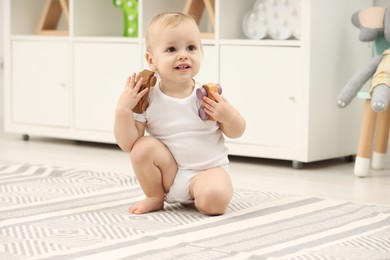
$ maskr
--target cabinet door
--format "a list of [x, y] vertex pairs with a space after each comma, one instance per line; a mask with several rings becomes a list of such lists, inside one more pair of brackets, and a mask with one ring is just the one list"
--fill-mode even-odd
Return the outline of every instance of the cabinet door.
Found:
[[228, 141], [243, 144], [281, 147], [293, 147], [295, 139], [296, 105], [297, 88], [299, 88], [300, 68], [299, 69], [300, 48], [294, 47], [250, 46], [221, 46], [221, 55], [220, 59], [221, 73], [221, 82], [224, 94], [246, 119], [247, 123], [247, 129], [243, 136], [238, 139]]
[[51, 126], [68, 127], [70, 120], [70, 102], [69, 95], [70, 91], [69, 80], [69, 66], [70, 48], [68, 43], [64, 42], [26, 41], [12, 41], [12, 113], [14, 122]]
[[74, 108], [75, 128], [79, 129], [103, 131], [109, 132], [113, 131], [114, 116], [116, 103], [125, 85], [126, 80], [132, 73], [140, 71], [141, 58], [139, 45], [135, 43], [95, 43], [81, 42], [74, 45], [74, 84], [75, 88], [74, 93]]

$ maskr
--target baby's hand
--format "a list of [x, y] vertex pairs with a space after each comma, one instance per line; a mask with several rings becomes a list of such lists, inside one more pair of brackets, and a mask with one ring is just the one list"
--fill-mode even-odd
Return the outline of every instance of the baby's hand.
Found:
[[133, 109], [137, 104], [141, 98], [143, 96], [147, 93], [149, 89], [147, 88], [143, 89], [140, 93], [139, 91], [140, 87], [141, 87], [143, 82], [143, 78], [141, 78], [135, 83], [136, 74], [134, 73], [133, 72], [132, 76], [127, 79], [125, 86], [119, 98], [117, 105], [117, 109], [124, 111], [128, 110], [132, 112]]
[[229, 122], [234, 119], [236, 112], [235, 108], [223, 97], [218, 93], [214, 92], [211, 92], [211, 94], [215, 100], [215, 101], [207, 97], [208, 96], [203, 97], [202, 104], [204, 107], [206, 113], [217, 121], [221, 123], [224, 123]]

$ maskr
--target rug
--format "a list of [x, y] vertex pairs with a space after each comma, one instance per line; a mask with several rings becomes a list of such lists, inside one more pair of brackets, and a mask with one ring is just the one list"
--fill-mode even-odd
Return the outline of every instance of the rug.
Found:
[[205, 216], [190, 208], [185, 208], [178, 204], [166, 205], [164, 210], [143, 215], [131, 215], [127, 211], [129, 205], [143, 198], [143, 194], [134, 176], [109, 172], [102, 172], [23, 163], [0, 163], [0, 259], [181, 259], [354, 259], [390, 259], [390, 207], [324, 199], [274, 192], [265, 192], [237, 189], [226, 214], [215, 217]]

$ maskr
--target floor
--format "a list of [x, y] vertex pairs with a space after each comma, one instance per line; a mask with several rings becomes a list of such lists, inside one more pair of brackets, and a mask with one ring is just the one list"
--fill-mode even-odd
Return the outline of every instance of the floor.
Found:
[[[234, 186], [238, 188], [255, 189], [265, 191], [282, 192], [342, 200], [390, 205], [390, 153], [387, 167], [382, 171], [372, 171], [372, 176], [365, 178], [358, 178], [353, 175], [353, 163], [348, 163], [342, 158], [305, 164], [303, 169], [292, 169], [290, 161], [236, 157], [230, 157], [230, 171]], [[0, 133], [0, 161], [27, 162], [100, 171], [108, 171], [129, 174], [133, 174], [128, 155], [120, 150], [117, 146], [113, 145], [33, 137], [28, 141], [23, 141], [20, 135], [16, 135]]]

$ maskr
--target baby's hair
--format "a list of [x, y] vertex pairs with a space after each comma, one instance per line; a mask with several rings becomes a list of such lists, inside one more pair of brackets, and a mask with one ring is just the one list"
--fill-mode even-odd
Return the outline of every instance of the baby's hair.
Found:
[[180, 12], [164, 12], [158, 14], [151, 19], [147, 28], [145, 38], [147, 50], [151, 51], [150, 50], [150, 32], [153, 27], [157, 24], [163, 28], [168, 27], [174, 28], [180, 24], [190, 21], [196, 24], [196, 22], [193, 17], [187, 14]]

